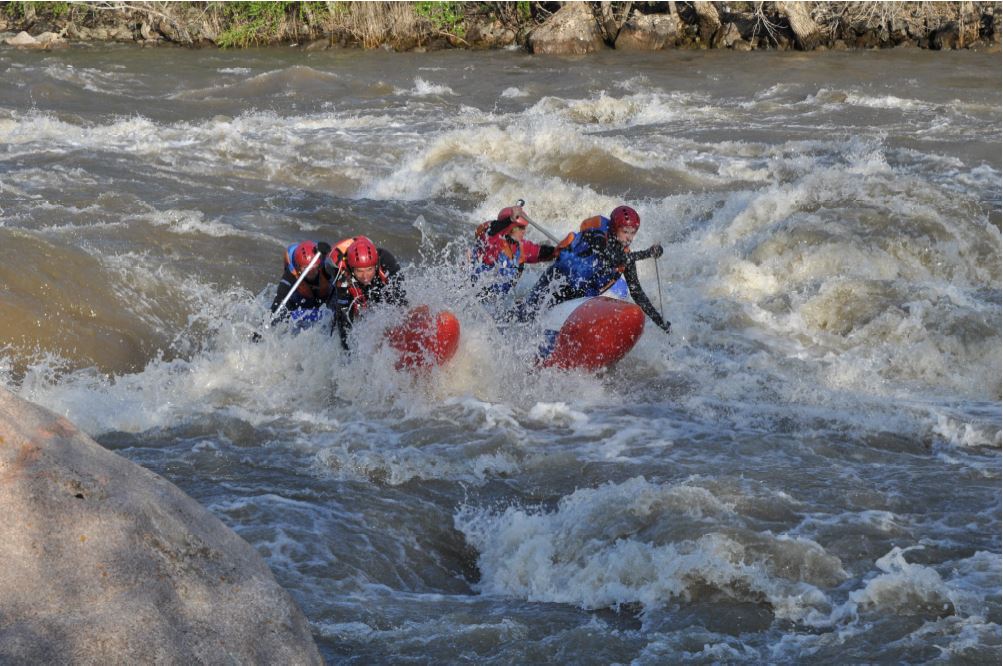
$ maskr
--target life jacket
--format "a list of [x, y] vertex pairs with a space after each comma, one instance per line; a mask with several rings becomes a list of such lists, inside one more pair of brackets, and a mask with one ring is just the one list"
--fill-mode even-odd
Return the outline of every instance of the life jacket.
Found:
[[[322, 304], [329, 299], [333, 291], [333, 283], [324, 268], [324, 263], [323, 259], [318, 262], [318, 282], [310, 284], [306, 278], [300, 282], [296, 293], [302, 299], [318, 301]], [[287, 247], [285, 254], [286, 270], [297, 279], [300, 277], [300, 271], [292, 258], [299, 243], [295, 243]]]
[[[368, 305], [368, 294], [371, 287], [367, 288], [356, 280], [347, 261], [347, 250], [358, 237], [349, 237], [334, 245], [331, 253], [332, 261], [336, 268], [335, 286], [338, 291], [338, 305], [347, 311], [350, 319], [354, 320]], [[379, 280], [384, 286], [390, 280], [381, 263], [378, 262], [375, 280]]]
[[475, 232], [475, 246], [472, 255], [472, 281], [476, 281], [484, 274], [492, 271], [495, 275], [495, 279], [488, 289], [496, 293], [503, 294], [511, 290], [523, 272], [525, 260], [522, 250], [522, 244], [511, 240], [501, 233], [491, 236], [487, 232], [492, 222], [486, 222], [478, 226]]
[[600, 264], [599, 258], [594, 255], [586, 240], [589, 235], [602, 235], [609, 242], [616, 242], [612, 232], [611, 220], [603, 216], [595, 216], [582, 221], [578, 232], [571, 233], [557, 245], [558, 255], [554, 267], [563, 274], [572, 288], [584, 296], [596, 296], [602, 293], [618, 280], [627, 266], [605, 267]]

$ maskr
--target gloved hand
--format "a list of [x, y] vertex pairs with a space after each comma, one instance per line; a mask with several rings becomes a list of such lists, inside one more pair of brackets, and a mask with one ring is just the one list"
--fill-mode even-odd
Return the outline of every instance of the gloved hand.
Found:
[[326, 242], [321, 241], [317, 245], [317, 249], [319, 253], [323, 256], [329, 255], [332, 249], [331, 245]]
[[657, 259], [662, 256], [664, 251], [661, 244], [654, 244], [649, 248], [648, 252], [652, 258]]

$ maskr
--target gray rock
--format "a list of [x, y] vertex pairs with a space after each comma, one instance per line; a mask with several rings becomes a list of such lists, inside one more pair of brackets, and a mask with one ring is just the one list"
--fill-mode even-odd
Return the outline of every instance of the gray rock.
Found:
[[732, 48], [738, 42], [743, 40], [742, 35], [738, 27], [735, 23], [729, 22], [721, 27], [715, 35], [713, 45], [719, 48]]
[[124, 25], [115, 26], [110, 32], [109, 36], [112, 40], [124, 42], [135, 41], [135, 36], [132, 30], [128, 27]]
[[542, 25], [530, 32], [528, 38], [529, 50], [535, 54], [580, 55], [595, 52], [603, 48], [604, 44], [599, 26], [591, 12], [587, 3], [581, 2], [568, 2]]
[[66, 42], [60, 35], [53, 32], [43, 32], [36, 37], [38, 42], [48, 47], [62, 45]]
[[320, 51], [329, 49], [331, 46], [331, 40], [327, 37], [322, 39], [315, 39], [310, 41], [303, 46], [304, 50], [309, 51]]
[[127, 664], [322, 664], [305, 617], [278, 584], [257, 552], [216, 518], [166, 480], [101, 447], [66, 420], [0, 389], [0, 532], [0, 663]]
[[635, 11], [621, 29], [618, 34], [615, 44], [617, 50], [651, 51], [674, 47], [679, 30], [679, 19], [677, 14], [667, 15], [645, 15]]
[[466, 39], [470, 44], [478, 48], [498, 48], [513, 44], [517, 38], [515, 32], [497, 20], [475, 22], [467, 29]]

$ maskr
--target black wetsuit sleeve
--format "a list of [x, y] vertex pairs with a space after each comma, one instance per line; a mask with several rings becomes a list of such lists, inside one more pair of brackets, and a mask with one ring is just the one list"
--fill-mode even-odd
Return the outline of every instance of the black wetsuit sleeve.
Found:
[[537, 261], [542, 262], [549, 261], [555, 258], [556, 254], [556, 247], [552, 245], [539, 245]]
[[289, 311], [287, 307], [281, 313], [277, 313], [278, 309], [292, 289], [296, 279], [287, 269], [283, 275], [278, 285], [276, 293], [270, 308], [273, 315], [269, 325], [273, 326], [280, 322], [289, 318]]
[[628, 286], [629, 292], [633, 300], [652, 321], [662, 329], [666, 329], [668, 324], [652, 304], [640, 285], [636, 267], [636, 264], [632, 261], [628, 261], [624, 273], [625, 280]]
[[351, 298], [346, 301], [342, 292], [335, 288], [327, 305], [333, 311], [333, 316], [331, 326], [331, 336], [337, 331], [340, 339], [341, 346], [345, 351], [349, 351], [348, 340], [348, 333], [351, 328], [352, 323], [346, 308], [341, 305], [345, 302], [350, 302]]
[[340, 308], [335, 308], [334, 313], [334, 320], [332, 323], [332, 327], [337, 329], [341, 345], [344, 351], [349, 351], [348, 340], [348, 333], [351, 328], [351, 321], [346, 312]]
[[280, 305], [291, 290], [296, 278], [286, 269], [278, 285], [276, 293], [270, 308], [272, 313], [275, 313], [278, 309]]
[[632, 261], [646, 260], [652, 257], [654, 253], [653, 248], [649, 248], [641, 251], [631, 252], [627, 254], [628, 259]]
[[378, 252], [381, 268], [387, 277], [387, 282], [382, 289], [382, 300], [388, 304], [406, 307], [409, 305], [407, 298], [400, 266], [393, 254], [389, 251], [384, 249], [379, 249]]

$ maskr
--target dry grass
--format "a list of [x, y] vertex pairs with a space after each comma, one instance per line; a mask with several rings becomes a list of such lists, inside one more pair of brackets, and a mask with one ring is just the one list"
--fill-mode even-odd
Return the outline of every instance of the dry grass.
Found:
[[363, 2], [357, 3], [329, 2], [332, 28], [346, 30], [365, 48], [375, 48], [384, 43], [395, 43], [409, 38], [420, 41], [427, 31], [421, 19], [414, 10], [413, 3], [401, 2]]

